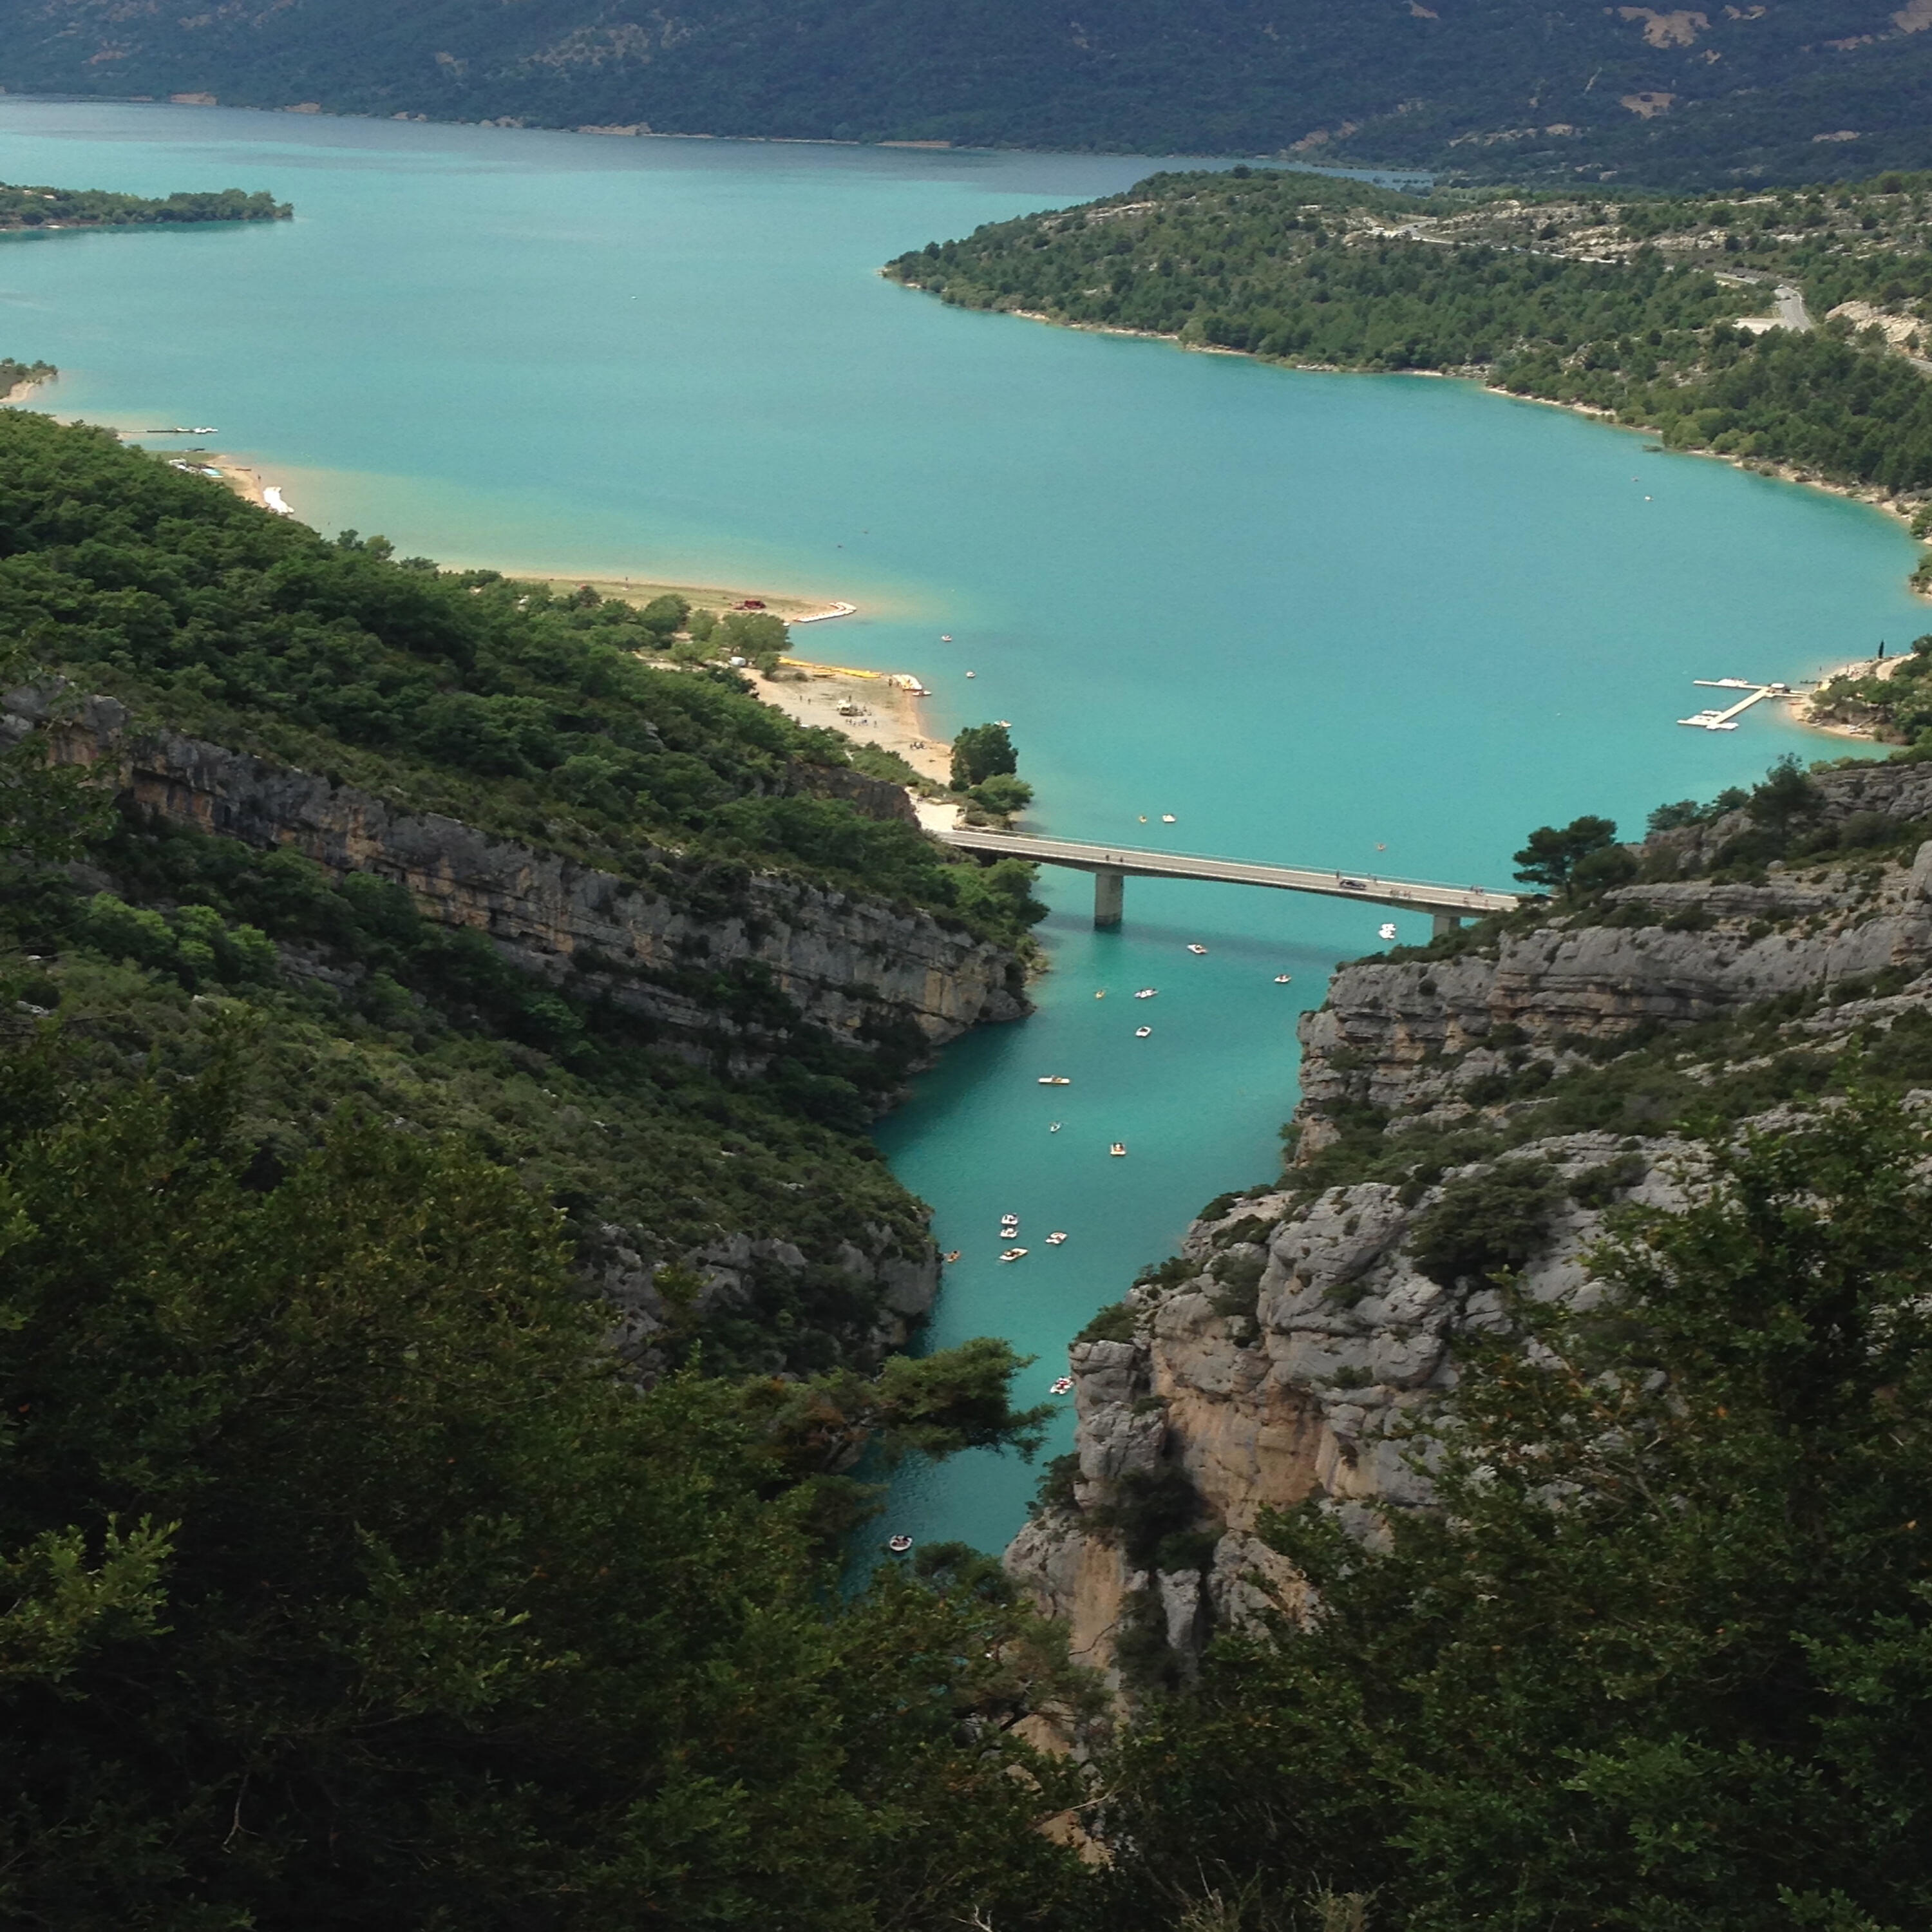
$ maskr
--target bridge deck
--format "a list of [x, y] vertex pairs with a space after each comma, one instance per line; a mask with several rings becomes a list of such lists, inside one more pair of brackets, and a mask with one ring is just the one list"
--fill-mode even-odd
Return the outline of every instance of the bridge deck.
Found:
[[937, 835], [951, 845], [974, 852], [1014, 856], [1072, 868], [1136, 877], [1177, 878], [1266, 886], [1430, 913], [1474, 916], [1513, 910], [1520, 902], [1519, 896], [1473, 886], [1462, 887], [1393, 879], [1367, 874], [1310, 869], [959, 827]]

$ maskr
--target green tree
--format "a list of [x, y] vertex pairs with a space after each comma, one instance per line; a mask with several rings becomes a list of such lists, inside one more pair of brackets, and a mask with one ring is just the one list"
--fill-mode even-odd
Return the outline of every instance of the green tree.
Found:
[[[9, 1478], [0, 1497], [1, 1918], [90, 1932], [116, 1928], [720, 1928], [778, 1923], [814, 1932], [948, 1927], [976, 1910], [1003, 1925], [1056, 1924], [1078, 1906], [1082, 1874], [1034, 1827], [1080, 1795], [1080, 1778], [1019, 1742], [1028, 1712], [1084, 1695], [1052, 1637], [1009, 1597], [955, 1579], [888, 1574], [844, 1604], [816, 1558], [816, 1498], [782, 1432], [733, 1384], [684, 1374], [643, 1394], [622, 1379], [566, 1266], [558, 1219], [508, 1175], [452, 1144], [346, 1119], [277, 1181], [241, 1127], [234, 1053], [199, 1080], [104, 1096], [85, 1086], [52, 1035], [0, 1060], [0, 1384]], [[872, 1400], [922, 1445], [1000, 1432], [1007, 1361], [902, 1372]]]
[[768, 676], [776, 670], [780, 656], [789, 648], [788, 628], [781, 620], [770, 614], [732, 611], [721, 619], [712, 641], [714, 654], [726, 657], [740, 656]]
[[639, 618], [644, 626], [662, 640], [685, 628], [691, 614], [691, 607], [686, 598], [668, 592], [653, 598], [642, 607]]
[[1455, 1402], [1418, 1443], [1436, 1478], [1439, 1508], [1390, 1511], [1360, 1540], [1323, 1508], [1304, 1507], [1266, 1532], [1316, 1586], [1317, 1609], [1266, 1639], [1225, 1640], [1210, 1656], [1197, 1699], [1160, 1707], [1128, 1738], [1118, 1763], [1120, 1924], [1168, 1923], [1133, 1901], [1212, 1888], [1312, 1906], [1319, 1893], [1373, 1894], [1375, 1921], [1411, 1931], [1756, 1931], [1784, 1924], [1873, 1932], [1923, 1925], [1932, 1912], [1932, 1779], [1922, 1740], [1932, 1717], [1932, 1131], [1895, 1104], [1862, 1100], [1791, 1132], [1708, 1144], [1695, 1204], [1678, 1212], [1640, 1210], [1592, 1258], [1593, 1294], [1554, 1306], [1514, 1301], [1510, 1336], [1466, 1339]]
[[1789, 833], [1802, 821], [1815, 817], [1822, 808], [1822, 795], [1795, 754], [1786, 754], [1770, 766], [1764, 781], [1752, 790], [1746, 808], [1753, 820], [1777, 833]]
[[1592, 854], [1604, 850], [1615, 843], [1617, 828], [1613, 820], [1593, 815], [1584, 815], [1561, 828], [1547, 826], [1536, 828], [1530, 835], [1525, 847], [1514, 855], [1517, 880], [1552, 892], [1568, 893], [1580, 863]]
[[1006, 726], [996, 722], [965, 727], [957, 734], [952, 743], [951, 760], [952, 782], [955, 790], [967, 790], [996, 776], [1016, 773], [1018, 758]]
[[988, 812], [1006, 818], [1023, 811], [1034, 800], [1033, 787], [1010, 772], [996, 773], [970, 788], [968, 795], [973, 802]]

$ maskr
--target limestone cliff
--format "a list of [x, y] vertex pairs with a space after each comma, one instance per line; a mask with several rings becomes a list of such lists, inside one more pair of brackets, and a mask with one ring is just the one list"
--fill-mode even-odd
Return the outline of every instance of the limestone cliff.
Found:
[[[921, 910], [785, 877], [656, 851], [638, 877], [622, 877], [440, 817], [400, 809], [368, 791], [168, 731], [138, 732], [111, 698], [51, 707], [43, 693], [23, 688], [0, 699], [0, 742], [43, 728], [57, 762], [88, 766], [142, 812], [257, 847], [293, 849], [338, 875], [365, 872], [403, 886], [426, 918], [485, 934], [508, 962], [585, 1000], [604, 997], [644, 1019], [658, 1047], [738, 1077], [754, 1074], [804, 1035], [915, 1060], [978, 1023], [1015, 1018], [1026, 1011], [1023, 962], [1011, 951]], [[846, 1341], [862, 1361], [904, 1342], [937, 1292], [939, 1257], [924, 1234], [857, 1222], [832, 1245], [808, 1253], [791, 1240], [742, 1230], [676, 1252], [648, 1228], [606, 1224], [585, 1235], [584, 1269], [616, 1310], [616, 1342], [630, 1360], [648, 1368], [674, 1316], [659, 1289], [663, 1268], [674, 1263], [697, 1280], [682, 1318], [752, 1306], [813, 1271], [849, 1277], [865, 1314]], [[909, 810], [903, 790], [848, 772], [837, 775], [855, 803], [880, 817]], [[343, 971], [299, 946], [283, 946], [283, 967], [293, 975], [342, 982]]]
[[[159, 817], [260, 846], [287, 846], [336, 872], [364, 872], [403, 884], [427, 916], [484, 932], [519, 968], [610, 998], [652, 1022], [670, 1046], [724, 1052], [734, 1072], [755, 1071], [797, 1027], [815, 1028], [860, 1048], [911, 1029], [934, 1048], [982, 1022], [1016, 1018], [1026, 1010], [1023, 964], [1012, 952], [921, 911], [784, 877], [656, 852], [646, 878], [626, 878], [531, 847], [489, 836], [449, 818], [400, 811], [369, 792], [167, 731], [134, 734], [115, 700], [97, 698], [50, 728], [58, 759], [110, 767], [122, 795]], [[37, 694], [16, 691], [4, 703], [16, 727], [46, 717]]]
[[1501, 1174], [1533, 1208], [1534, 1234], [1514, 1286], [1538, 1299], [1588, 1294], [1586, 1253], [1619, 1202], [1673, 1205], [1695, 1182], [1700, 1154], [1672, 1124], [1702, 1102], [1734, 1122], [1827, 1091], [1834, 1066], [1854, 1047], [1900, 1082], [1931, 1076], [1932, 916], [1932, 766], [1865, 766], [1822, 776], [1780, 840], [1795, 856], [1763, 860], [1763, 824], [1739, 811], [1630, 848], [1631, 881], [1579, 910], [1547, 912], [1340, 970], [1324, 1009], [1304, 1018], [1303, 1096], [1290, 1134], [1293, 1157], [1277, 1187], [1212, 1204], [1170, 1261], [1098, 1318], [1070, 1354], [1078, 1420], [1077, 1462], [1059, 1470], [1006, 1560], [1046, 1608], [1067, 1622], [1077, 1653], [1136, 1676], [1185, 1668], [1209, 1632], [1300, 1601], [1298, 1579], [1254, 1533], [1264, 1512], [1319, 1498], [1370, 1536], [1378, 1512], [1427, 1502], [1426, 1462], [1404, 1431], [1420, 1412], [1454, 1399], [1460, 1338], [1504, 1322], [1505, 1301], [1487, 1273], [1444, 1264], [1442, 1231], [1459, 1213], [1480, 1214], [1484, 1179]]

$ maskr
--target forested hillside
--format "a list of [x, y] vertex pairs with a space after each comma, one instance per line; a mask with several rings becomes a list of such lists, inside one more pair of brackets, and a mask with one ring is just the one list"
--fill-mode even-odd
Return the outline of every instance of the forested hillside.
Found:
[[1078, 12], [1024, 0], [835, 6], [830, 0], [694, 0], [673, 14], [628, 0], [527, 0], [514, 9], [456, 0], [402, 10], [368, 0], [296, 0], [271, 8], [134, 10], [107, 0], [18, 0], [0, 56], [0, 86], [145, 98], [193, 94], [232, 104], [680, 133], [1190, 153], [1284, 154], [1443, 167], [1484, 177], [1617, 176], [1654, 182], [1806, 179], [1932, 163], [1932, 18], [1916, 0], [1820, 0], [1689, 10], [1508, 0], [1384, 0], [1344, 7], [1309, 0], [1131, 0]]
[[1708, 448], [1914, 500], [1932, 488], [1932, 386], [1925, 376], [1932, 299], [1932, 176], [1897, 174], [1832, 192], [1780, 189], [1720, 197], [1451, 191], [1417, 198], [1301, 175], [1164, 173], [1088, 208], [999, 224], [898, 258], [886, 272], [953, 303], [1171, 336], [1310, 367], [1472, 374], [1516, 393], [1586, 406], [1659, 433], [1671, 447]]
[[[844, 752], [831, 734], [805, 733], [740, 689], [729, 670], [653, 669], [638, 659], [664, 640], [628, 605], [556, 599], [488, 573], [441, 574], [422, 560], [396, 562], [379, 540], [326, 541], [239, 500], [219, 484], [181, 472], [104, 433], [21, 412], [0, 415], [0, 634], [11, 640], [16, 677], [63, 678], [128, 708], [130, 740], [158, 727], [256, 754], [272, 800], [278, 770], [315, 772], [348, 797], [364, 865], [376, 865], [379, 802], [394, 823], [478, 831], [601, 871], [606, 897], [626, 879], [692, 928], [692, 939], [646, 970], [587, 947], [548, 979], [519, 969], [482, 933], [425, 916], [395, 874], [338, 875], [290, 850], [266, 851], [128, 804], [90, 839], [82, 875], [42, 872], [9, 897], [14, 996], [58, 1017], [66, 1052], [91, 1081], [112, 1086], [145, 1066], [196, 1078], [237, 1025], [251, 1042], [232, 1089], [260, 1156], [277, 1170], [303, 1157], [336, 1106], [359, 1098], [429, 1132], [458, 1132], [567, 1212], [580, 1264], [593, 1277], [627, 1284], [634, 1345], [661, 1365], [703, 1348], [714, 1366], [821, 1368], [877, 1359], [888, 1277], [930, 1274], [922, 1209], [889, 1176], [865, 1132], [926, 1040], [901, 1018], [865, 1021], [855, 1036], [810, 1022], [754, 960], [712, 956], [705, 923], [756, 916], [757, 877], [796, 880], [808, 905], [898, 904], [960, 945], [1011, 948], [1034, 913], [1026, 874], [951, 863], [909, 824], [868, 818], [830, 794], [848, 780]], [[174, 754], [177, 781], [207, 754]], [[452, 902], [452, 914], [484, 918], [480, 903]]]

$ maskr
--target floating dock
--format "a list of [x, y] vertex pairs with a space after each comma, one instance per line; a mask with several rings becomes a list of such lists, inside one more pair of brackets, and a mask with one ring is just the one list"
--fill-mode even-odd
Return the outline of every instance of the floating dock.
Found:
[[1730, 730], [1737, 729], [1736, 719], [1745, 711], [1763, 699], [1792, 694], [1790, 685], [1782, 681], [1759, 684], [1748, 680], [1732, 677], [1715, 680], [1700, 680], [1694, 681], [1700, 687], [1744, 692], [1746, 694], [1726, 709], [1709, 708], [1677, 722], [1682, 725], [1712, 730]]

